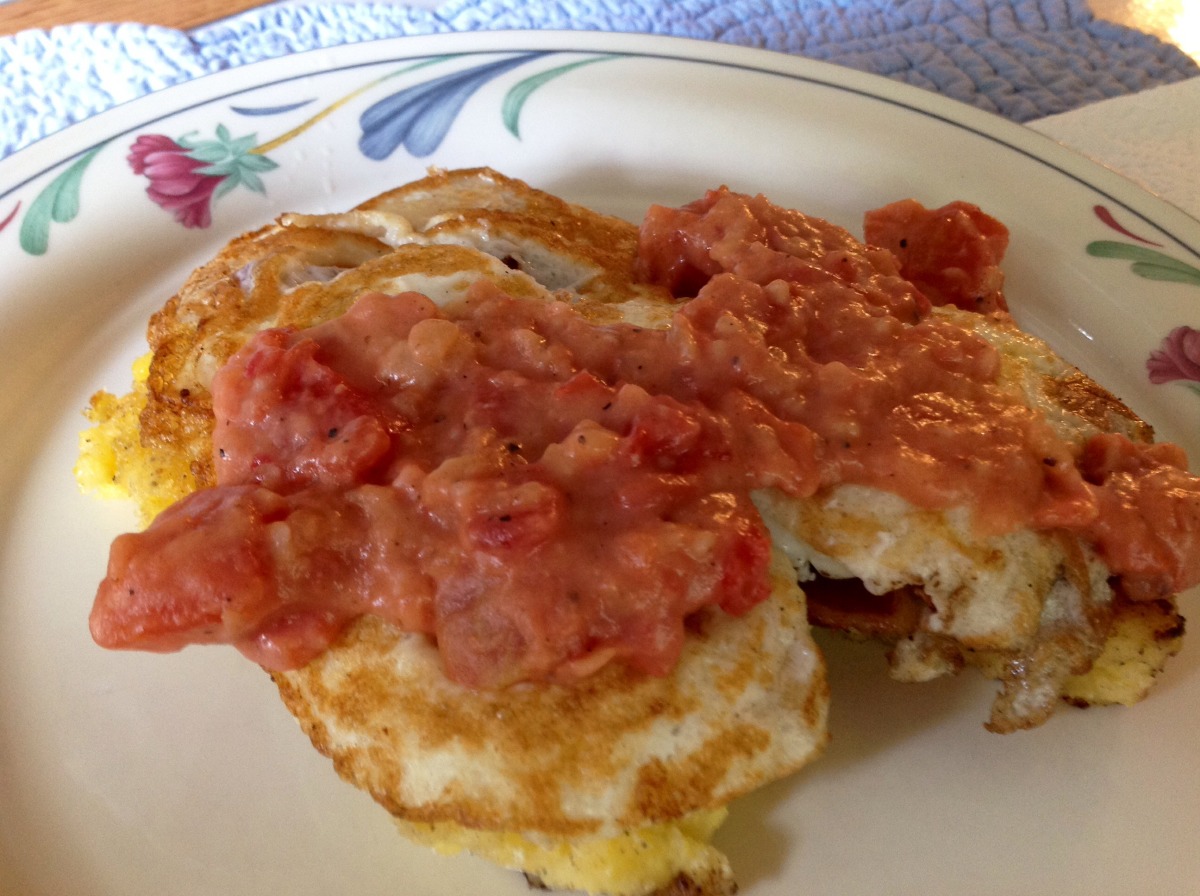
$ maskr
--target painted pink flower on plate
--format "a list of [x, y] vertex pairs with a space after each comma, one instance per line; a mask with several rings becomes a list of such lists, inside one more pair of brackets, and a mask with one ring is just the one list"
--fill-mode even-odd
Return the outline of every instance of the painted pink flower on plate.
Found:
[[145, 192], [159, 206], [172, 213], [178, 222], [188, 228], [207, 228], [211, 223], [211, 204], [213, 195], [223, 178], [202, 172], [208, 164], [189, 155], [189, 150], [175, 141], [163, 135], [149, 134], [139, 136], [130, 149], [128, 161], [135, 174], [144, 175], [151, 181]]
[[178, 222], [189, 228], [207, 228], [212, 222], [212, 203], [238, 186], [262, 194], [266, 192], [260, 175], [279, 166], [265, 155], [266, 147], [256, 146], [257, 137], [253, 134], [236, 137], [223, 125], [217, 125], [215, 139], [202, 140], [186, 135], [175, 140], [160, 134], [140, 135], [132, 145], [127, 159], [134, 173], [148, 177], [147, 195], [157, 204], [173, 214]]
[[1163, 383], [1182, 380], [1192, 382], [1200, 382], [1200, 331], [1188, 326], [1179, 326], [1172, 330], [1163, 340], [1159, 348], [1152, 353], [1147, 361], [1147, 371], [1152, 383]]

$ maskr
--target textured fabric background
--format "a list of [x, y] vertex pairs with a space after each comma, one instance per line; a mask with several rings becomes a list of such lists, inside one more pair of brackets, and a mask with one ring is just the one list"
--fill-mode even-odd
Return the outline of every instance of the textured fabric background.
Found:
[[1200, 68], [1181, 51], [1150, 36], [1093, 18], [1084, 0], [449, 0], [434, 9], [364, 3], [275, 4], [190, 32], [135, 25], [70, 26], [0, 38], [0, 158], [71, 123], [135, 97], [208, 73], [292, 52], [392, 36], [502, 29], [578, 29], [635, 32], [716, 40], [816, 58], [901, 80], [1022, 122], [1200, 74]]

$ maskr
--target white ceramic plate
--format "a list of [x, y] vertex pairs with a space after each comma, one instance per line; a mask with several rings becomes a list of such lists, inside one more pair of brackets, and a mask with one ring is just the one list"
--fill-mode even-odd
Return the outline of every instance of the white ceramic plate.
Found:
[[[507, 33], [376, 42], [272, 61], [205, 78], [123, 106], [49, 138], [0, 164], [0, 893], [24, 896], [524, 894], [525, 881], [472, 859], [439, 857], [400, 841], [382, 809], [338, 779], [281, 707], [266, 676], [226, 648], [192, 649], [170, 656], [107, 653], [91, 644], [85, 622], [111, 537], [134, 524], [129, 509], [80, 496], [70, 476], [83, 405], [94, 389], [125, 390], [145, 320], [185, 274], [233, 236], [286, 210], [337, 211], [436, 166], [487, 164], [578, 201], [636, 219], [649, 202], [681, 203], [724, 181], [857, 228], [863, 210], [908, 195], [932, 205], [959, 198], [977, 202], [1010, 225], [1009, 295], [1018, 317], [1197, 455], [1199, 401], [1185, 328], [1200, 297], [1200, 223], [1027, 130], [921, 91], [839, 68], [745, 49], [630, 36]], [[982, 730], [992, 687], [970, 675], [916, 687], [888, 683], [878, 651], [831, 643], [833, 744], [819, 764], [738, 803], [719, 837], [749, 896], [773, 894], [1053, 894], [1057, 896], [1194, 892], [1200, 877], [1200, 771], [1195, 744], [1200, 674], [1194, 645], [1173, 662], [1153, 697], [1133, 710], [1065, 710], [1037, 731], [1002, 737]], [[192, 221], [207, 227], [185, 227], [145, 193], [148, 186], [198, 189]], [[128, 159], [134, 145], [167, 151], [154, 171], [136, 174]], [[211, 165], [188, 184], [186, 150]], [[1183, 378], [1152, 383], [1146, 361], [1155, 354], [1159, 372]]]

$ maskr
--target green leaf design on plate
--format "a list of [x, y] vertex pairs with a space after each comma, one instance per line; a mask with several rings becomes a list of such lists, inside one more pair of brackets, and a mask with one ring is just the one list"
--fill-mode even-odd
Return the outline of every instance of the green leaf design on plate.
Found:
[[1113, 241], [1095, 241], [1087, 245], [1086, 250], [1092, 256], [1125, 260], [1132, 262], [1131, 269], [1136, 276], [1151, 280], [1182, 283], [1200, 286], [1200, 269], [1151, 248]]
[[256, 152], [257, 134], [251, 134], [235, 139], [225, 125], [218, 125], [216, 129], [216, 140], [209, 141], [183, 140], [178, 141], [186, 150], [189, 157], [206, 164], [195, 173], [222, 179], [214, 194], [214, 200], [241, 186], [263, 195], [267, 189], [258, 174], [275, 169], [279, 165], [267, 157]]
[[83, 176], [90, 163], [106, 143], [95, 147], [79, 158], [49, 184], [36, 198], [30, 206], [20, 228], [19, 239], [22, 249], [30, 255], [41, 256], [48, 251], [51, 225], [55, 223], [68, 223], [77, 216], [80, 206], [80, 190]]
[[222, 159], [197, 170], [198, 174], [224, 178], [215, 195], [220, 196], [238, 186], [242, 186], [261, 194], [265, 193], [265, 186], [258, 174], [278, 168], [278, 164], [265, 156], [259, 155], [241, 154]]
[[501, 113], [505, 128], [520, 140], [519, 121], [523, 107], [532, 94], [549, 82], [569, 72], [584, 66], [614, 58], [614, 55], [605, 55], [562, 65], [524, 79], [512, 87], [503, 98]]

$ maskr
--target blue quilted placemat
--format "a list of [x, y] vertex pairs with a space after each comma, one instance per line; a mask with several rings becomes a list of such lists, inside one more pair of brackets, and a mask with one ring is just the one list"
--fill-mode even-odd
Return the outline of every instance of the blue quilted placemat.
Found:
[[69, 26], [0, 38], [0, 158], [60, 128], [134, 97], [212, 72], [283, 54], [384, 37], [498, 29], [576, 29], [636, 32], [714, 40], [790, 53], [833, 62], [927, 88], [1021, 122], [1200, 74], [1200, 68], [1181, 51], [1150, 36], [1093, 18], [1084, 0], [449, 0], [434, 9], [374, 3], [276, 3], [191, 32], [136, 25]]

